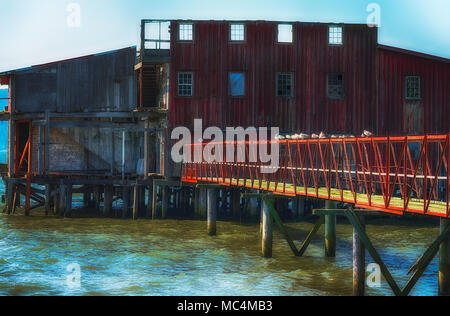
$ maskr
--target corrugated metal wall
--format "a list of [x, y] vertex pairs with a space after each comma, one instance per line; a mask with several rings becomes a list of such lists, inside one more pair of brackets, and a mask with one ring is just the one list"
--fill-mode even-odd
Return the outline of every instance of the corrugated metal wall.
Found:
[[136, 108], [137, 85], [134, 70], [136, 58], [136, 48], [127, 48], [115, 52], [90, 56], [41, 66], [37, 66], [25, 71], [16, 73], [16, 112], [21, 113], [32, 113], [49, 111], [63, 113], [72, 113], [88, 111], [128, 111]]
[[[330, 132], [351, 132], [360, 133], [365, 128], [374, 128], [371, 118], [375, 112], [375, 106], [377, 30], [359, 25], [344, 25], [344, 46], [328, 46], [328, 25], [315, 23], [294, 23], [294, 40], [292, 44], [276, 43], [277, 35], [277, 22], [246, 22], [246, 43], [229, 43], [229, 22], [195, 22], [195, 39], [193, 43], [178, 42], [178, 22], [172, 22], [171, 71], [171, 107], [170, 116], [171, 126], [192, 126], [194, 118], [203, 118], [204, 125], [224, 127], [231, 126], [279, 126], [283, 131]], [[345, 76], [346, 98], [342, 100], [331, 100], [326, 97], [327, 73], [342, 72]], [[295, 95], [291, 99], [276, 97], [276, 76], [278, 72], [294, 72]], [[194, 94], [192, 98], [177, 97], [176, 74], [180, 71], [193, 71], [195, 75]], [[241, 98], [233, 98], [229, 96], [228, 79], [229, 72], [246, 72], [246, 96]]]

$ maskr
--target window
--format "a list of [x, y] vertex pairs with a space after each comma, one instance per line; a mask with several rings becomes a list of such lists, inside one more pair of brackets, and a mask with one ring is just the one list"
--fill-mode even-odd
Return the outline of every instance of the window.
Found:
[[245, 41], [245, 25], [243, 24], [231, 24], [230, 27], [230, 40], [233, 41]]
[[277, 96], [280, 97], [292, 97], [293, 93], [293, 75], [290, 73], [281, 73], [277, 74]]
[[333, 99], [343, 99], [345, 96], [344, 82], [344, 78], [343, 74], [338, 73], [334, 73], [332, 74], [328, 74], [327, 83], [327, 92], [328, 98]]
[[189, 97], [193, 95], [193, 73], [189, 72], [183, 72], [178, 74], [178, 96], [180, 96]]
[[343, 43], [343, 31], [342, 27], [338, 26], [330, 26], [329, 29], [329, 44], [334, 45], [342, 45]]
[[234, 97], [238, 97], [246, 95], [245, 94], [245, 77], [244, 73], [230, 73], [229, 77], [230, 91], [230, 96]]
[[420, 76], [407, 76], [405, 85], [406, 87], [406, 99], [411, 100], [417, 100], [421, 98]]
[[191, 23], [181, 23], [179, 26], [179, 40], [182, 41], [193, 41], [193, 24]]
[[293, 26], [290, 24], [279, 24], [278, 27], [278, 42], [281, 43], [292, 43], [293, 41]]

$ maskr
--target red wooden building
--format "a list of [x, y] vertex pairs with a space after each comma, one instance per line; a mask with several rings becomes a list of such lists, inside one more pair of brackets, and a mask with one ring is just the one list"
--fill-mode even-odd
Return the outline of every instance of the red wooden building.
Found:
[[[450, 103], [450, 60], [395, 48], [383, 46], [378, 43], [378, 29], [365, 25], [254, 21], [170, 21], [170, 38], [146, 39], [147, 30], [143, 32], [143, 48], [148, 42], [156, 46], [143, 51], [151, 58], [141, 59], [143, 71], [158, 60], [158, 49], [162, 52], [170, 66], [169, 113], [170, 127], [183, 126], [192, 127], [195, 118], [202, 118], [205, 126], [218, 126], [224, 128], [230, 126], [268, 126], [277, 127], [286, 132], [305, 132], [352, 133], [358, 135], [366, 128], [380, 135], [400, 135], [450, 132], [448, 120]], [[143, 21], [143, 31], [151, 23], [164, 23], [163, 21]], [[143, 82], [140, 87], [145, 87], [145, 76]], [[161, 43], [171, 46], [167, 46], [162, 49]]]

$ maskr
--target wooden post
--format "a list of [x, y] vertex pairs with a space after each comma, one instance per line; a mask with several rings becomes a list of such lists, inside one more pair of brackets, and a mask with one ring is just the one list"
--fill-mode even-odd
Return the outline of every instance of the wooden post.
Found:
[[[364, 244], [358, 236], [356, 229], [354, 227], [353, 232], [353, 296], [364, 296], [365, 294], [366, 269], [365, 256], [365, 252], [366, 250]], [[363, 227], [365, 232], [365, 216], [359, 216], [359, 219]]]
[[113, 198], [114, 191], [114, 187], [110, 185], [106, 186], [105, 185], [104, 201], [104, 205], [103, 216], [106, 217], [111, 216], [112, 212]]
[[217, 232], [217, 219], [218, 197], [218, 189], [216, 188], [208, 188], [207, 191], [207, 227], [208, 235], [211, 236], [216, 236]]
[[256, 198], [251, 197], [248, 201], [247, 207], [249, 214], [249, 222], [252, 223], [257, 223], [259, 217], [261, 213], [259, 212], [261, 211], [258, 207], [258, 199]]
[[59, 215], [61, 211], [60, 210], [60, 195], [57, 184], [55, 187], [55, 189], [57, 192], [57, 193], [53, 195], [53, 215]]
[[306, 199], [304, 198], [297, 198], [296, 201], [297, 220], [301, 220], [305, 217], [305, 213]]
[[139, 194], [139, 189], [140, 189], [138, 185], [135, 185], [134, 188], [133, 209], [133, 220], [136, 220], [138, 217], [138, 212], [140, 203]]
[[62, 179], [60, 183], [59, 204], [58, 210], [60, 216], [64, 216], [65, 212], [66, 202], [67, 195], [66, 194], [66, 186], [63, 181]]
[[26, 191], [25, 208], [25, 216], [30, 216], [30, 206], [31, 200], [30, 202], [31, 186], [31, 179], [29, 174], [27, 174], [26, 177]]
[[51, 196], [51, 185], [49, 184], [48, 183], [45, 187], [45, 215], [48, 216], [49, 214], [50, 207], [51, 201], [50, 202]]
[[65, 217], [69, 218], [71, 217], [72, 209], [72, 198], [73, 198], [72, 194], [73, 190], [72, 185], [68, 184], [70, 185], [66, 185], [66, 190], [65, 188], [66, 193], [65, 204]]
[[14, 201], [14, 193], [15, 187], [14, 183], [12, 179], [8, 179], [8, 184], [7, 195], [8, 193], [7, 200], [7, 204], [8, 202], [7, 209], [7, 214], [9, 215], [12, 213]]
[[239, 220], [241, 215], [241, 198], [239, 189], [233, 189], [231, 195], [231, 204], [233, 216], [235, 220]]
[[122, 218], [126, 218], [128, 216], [128, 212], [130, 203], [130, 188], [126, 186], [123, 186], [123, 203]]
[[162, 204], [161, 217], [162, 219], [166, 219], [168, 214], [169, 202], [169, 188], [167, 185], [163, 185], [165, 186], [162, 186]]
[[156, 219], [158, 215], [157, 210], [157, 190], [158, 186], [157, 186], [155, 181], [154, 180], [153, 186], [152, 203], [152, 219], [154, 220]]
[[[337, 215], [334, 214], [330, 215], [325, 215], [325, 253], [326, 257], [328, 257], [332, 258], [336, 256], [336, 238], [337, 240], [336, 233], [336, 216]], [[336, 204], [332, 201], [326, 201], [325, 209], [335, 209], [334, 204]]]
[[152, 216], [153, 192], [153, 184], [151, 184], [148, 188], [147, 202], [146, 215], [147, 218], [151, 218]]
[[[439, 273], [439, 295], [444, 296], [450, 296], [450, 236], [441, 245], [440, 250]], [[450, 226], [450, 220], [446, 219], [441, 219], [441, 234]]]
[[101, 193], [100, 186], [95, 186], [94, 193], [94, 203], [95, 211], [98, 212], [100, 211], [101, 197]]
[[202, 187], [198, 188], [198, 218], [199, 220], [203, 220], [206, 219], [207, 209], [207, 192], [206, 188]]
[[266, 202], [263, 199], [262, 204], [262, 253], [265, 258], [271, 258], [272, 256], [273, 234], [272, 225], [273, 221], [270, 214], [269, 208]]

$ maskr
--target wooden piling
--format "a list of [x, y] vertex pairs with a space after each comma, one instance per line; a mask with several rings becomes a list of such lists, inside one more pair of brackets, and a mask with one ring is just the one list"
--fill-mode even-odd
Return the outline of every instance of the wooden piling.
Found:
[[8, 181], [7, 198], [7, 204], [8, 202], [7, 209], [7, 213], [9, 216], [12, 212], [14, 200], [14, 184], [13, 180], [9, 179]]
[[128, 214], [129, 207], [130, 203], [130, 188], [127, 186], [123, 186], [123, 205], [122, 214], [122, 218], [127, 218]]
[[240, 190], [238, 189], [233, 189], [231, 195], [231, 205], [233, 217], [236, 220], [240, 219], [241, 213], [241, 201]]
[[272, 220], [268, 206], [264, 200], [263, 199], [262, 206], [262, 253], [265, 258], [270, 258], [272, 257], [273, 235], [273, 220]]
[[[365, 253], [366, 249], [363, 243], [359, 237], [357, 232], [355, 228], [353, 230], [353, 296], [365, 296], [365, 290], [366, 272]], [[365, 216], [359, 216], [359, 219], [365, 231]]]
[[66, 191], [66, 184], [62, 181], [61, 180], [59, 191], [59, 200], [58, 215], [62, 217], [65, 215], [66, 200], [67, 196]]
[[51, 202], [51, 185], [49, 184], [48, 183], [45, 187], [45, 215], [48, 216], [49, 214]]
[[[336, 239], [337, 241], [336, 232], [336, 224], [337, 226], [336, 214], [328, 214], [330, 215], [325, 215], [325, 253], [326, 257], [332, 258], [336, 256]], [[335, 209], [334, 204], [336, 204], [332, 201], [326, 201], [325, 209]]]
[[151, 218], [152, 216], [152, 212], [153, 194], [153, 184], [147, 187], [148, 191], [147, 200], [146, 212], [146, 216], [147, 218]]
[[105, 187], [104, 199], [104, 203], [103, 216], [106, 217], [111, 216], [112, 212], [113, 200], [114, 191], [114, 187], [109, 185]]
[[158, 215], [157, 204], [158, 200], [157, 191], [158, 187], [154, 181], [153, 187], [152, 202], [152, 218], [153, 220], [157, 219]]
[[207, 227], [208, 235], [211, 236], [216, 236], [217, 232], [217, 219], [218, 197], [218, 189], [216, 188], [208, 188], [207, 191]]
[[198, 188], [198, 203], [197, 201], [198, 208], [197, 219], [202, 220], [206, 219], [207, 209], [207, 192], [206, 188], [202, 187]]
[[138, 216], [138, 212], [140, 203], [139, 195], [140, 196], [139, 192], [139, 188], [138, 185], [135, 185], [133, 189], [133, 220], [137, 220]]
[[161, 217], [162, 219], [166, 219], [168, 214], [169, 202], [169, 198], [170, 196], [169, 187], [165, 185], [163, 186], [162, 187], [162, 202]]
[[72, 185], [66, 185], [65, 192], [66, 195], [65, 200], [64, 216], [67, 218], [70, 218], [72, 214], [72, 209], [73, 193], [73, 189]]
[[[450, 296], [450, 236], [441, 244], [440, 250], [439, 273], [439, 296]], [[450, 220], [446, 219], [441, 219], [440, 228], [441, 226], [441, 234], [450, 226]]]

